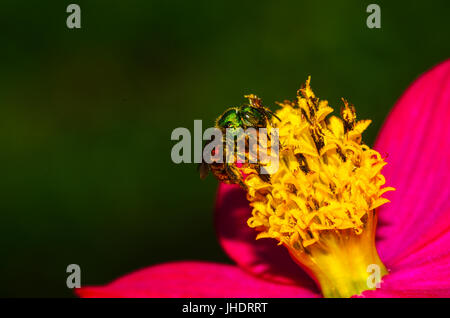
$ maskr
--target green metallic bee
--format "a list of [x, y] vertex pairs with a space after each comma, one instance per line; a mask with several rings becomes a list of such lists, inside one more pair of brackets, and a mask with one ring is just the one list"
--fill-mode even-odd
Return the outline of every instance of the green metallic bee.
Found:
[[[261, 104], [261, 99], [254, 94], [243, 96], [249, 99], [249, 103], [238, 107], [233, 107], [226, 110], [222, 115], [217, 118], [215, 127], [222, 131], [223, 139], [223, 146], [226, 143], [225, 138], [227, 129], [240, 129], [255, 128], [255, 129], [267, 127], [268, 122], [274, 117], [280, 120], [272, 111]], [[203, 161], [199, 166], [200, 178], [202, 179], [206, 178], [210, 171], [221, 182], [239, 184], [241, 187], [246, 188], [242, 180], [242, 176], [235, 164], [225, 162], [226, 154], [223, 152], [223, 162], [221, 163], [214, 162], [209, 164]], [[263, 178], [268, 178], [268, 175], [259, 175]]]

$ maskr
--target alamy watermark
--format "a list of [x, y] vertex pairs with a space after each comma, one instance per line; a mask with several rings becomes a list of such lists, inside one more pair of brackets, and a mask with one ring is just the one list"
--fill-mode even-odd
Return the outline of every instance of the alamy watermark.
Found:
[[[218, 163], [241, 163], [260, 164], [260, 174], [271, 174], [276, 172], [279, 167], [279, 136], [277, 128], [272, 128], [269, 133], [267, 128], [233, 128], [221, 129], [214, 127], [207, 128], [203, 133], [201, 120], [194, 120], [194, 132], [193, 139], [190, 130], [183, 127], [179, 127], [173, 130], [171, 136], [171, 140], [178, 141], [172, 148], [171, 153], [171, 158], [173, 162], [177, 164], [184, 163], [205, 163], [209, 164]], [[206, 145], [203, 148], [203, 141], [207, 141]], [[192, 157], [192, 142], [194, 151]]]
[[72, 29], [76, 28], [77, 29], [81, 28], [81, 9], [79, 5], [77, 4], [69, 4], [66, 9], [66, 13], [70, 13], [66, 20], [66, 22], [67, 28]]
[[377, 4], [370, 4], [369, 6], [368, 4], [366, 11], [367, 13], [371, 13], [367, 18], [366, 23], [367, 27], [371, 29], [376, 28], [381, 28], [381, 9], [379, 5]]
[[367, 284], [368, 288], [372, 289], [376, 288], [380, 288], [381, 284], [381, 270], [379, 265], [375, 264], [370, 264], [367, 268], [367, 273], [370, 273], [369, 277], [367, 279]]
[[66, 286], [71, 289], [76, 288], [80, 288], [81, 286], [81, 270], [79, 265], [77, 264], [71, 264], [67, 266], [66, 271], [66, 272], [71, 274], [66, 278]]

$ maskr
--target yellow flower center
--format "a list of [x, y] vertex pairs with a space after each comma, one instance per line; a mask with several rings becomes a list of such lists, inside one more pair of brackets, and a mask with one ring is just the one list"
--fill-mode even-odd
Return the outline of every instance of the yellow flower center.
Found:
[[387, 191], [394, 190], [391, 186], [382, 188], [386, 181], [380, 171], [386, 163], [378, 152], [362, 143], [361, 133], [367, 128], [371, 121], [367, 120], [356, 121], [355, 109], [344, 100], [344, 106], [341, 110], [341, 118], [327, 115], [333, 112], [327, 101], [316, 98], [310, 87], [310, 77], [307, 82], [299, 91], [297, 101], [278, 103], [282, 107], [275, 114], [280, 120], [272, 120], [268, 127], [269, 131], [274, 128], [278, 128], [280, 145], [279, 156], [279, 169], [268, 177], [262, 178], [255, 167], [245, 166], [242, 170], [247, 176], [244, 181], [248, 191], [247, 197], [253, 210], [248, 225], [260, 232], [256, 238], [274, 238], [287, 248], [296, 262], [301, 266], [316, 280], [325, 297], [349, 297], [375, 287], [367, 282], [371, 279], [371, 266], [378, 266], [380, 277], [388, 273], [381, 261], [375, 247], [375, 232], [377, 217], [376, 208], [389, 201], [381, 196]]

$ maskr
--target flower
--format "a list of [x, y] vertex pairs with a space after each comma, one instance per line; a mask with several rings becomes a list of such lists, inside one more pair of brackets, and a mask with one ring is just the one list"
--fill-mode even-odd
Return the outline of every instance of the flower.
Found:
[[356, 121], [356, 109], [343, 99], [345, 106], [341, 111], [342, 120], [336, 116], [326, 117], [334, 111], [325, 100], [319, 101], [310, 87], [310, 77], [303, 88], [299, 90], [298, 101], [279, 103], [282, 108], [275, 113], [280, 120], [268, 124], [268, 130], [278, 129], [280, 148], [278, 169], [269, 176], [260, 176], [258, 167], [243, 168], [245, 186], [248, 191], [247, 198], [253, 210], [247, 225], [261, 232], [256, 238], [273, 238], [286, 247], [294, 260], [308, 271], [320, 287], [323, 295], [327, 297], [349, 297], [368, 289], [368, 266], [373, 264], [378, 266], [380, 278], [388, 272], [380, 259], [375, 247], [375, 232], [377, 220], [376, 208], [388, 202], [382, 195], [388, 191], [395, 190], [391, 187], [382, 187], [386, 181], [381, 172], [386, 163], [379, 153], [362, 143], [362, 133], [370, 123], [369, 119]]
[[[290, 172], [300, 170], [308, 185], [318, 181], [303, 171], [317, 171], [310, 160], [294, 160], [296, 154], [295, 139], [289, 143], [292, 147], [282, 148], [279, 155], [291, 164], [298, 163], [298, 169], [281, 167], [268, 186], [254, 177], [248, 177], [245, 184], [250, 185], [248, 198], [253, 206], [253, 212], [249, 207], [245, 192], [235, 185], [221, 184], [218, 189], [216, 220], [219, 242], [238, 266], [204, 262], [173, 262], [150, 267], [125, 276], [105, 286], [80, 288], [75, 292], [82, 297], [308, 297], [361, 295], [365, 297], [450, 297], [450, 178], [450, 131], [444, 119], [450, 118], [450, 59], [421, 76], [404, 94], [390, 113], [378, 137], [373, 150], [362, 146], [357, 133], [351, 144], [356, 147], [346, 160], [359, 160], [361, 171], [348, 170], [339, 180], [351, 179], [353, 187], [357, 179], [360, 188], [369, 189], [370, 195], [341, 201], [349, 207], [350, 215], [344, 216], [340, 211], [332, 191], [324, 189], [318, 208], [338, 209], [333, 213], [315, 215], [312, 223], [292, 227], [292, 216], [304, 221], [299, 215], [286, 214], [286, 208], [278, 200], [275, 207], [283, 209], [283, 214], [275, 215], [271, 204], [263, 206], [262, 191], [270, 191], [272, 197], [292, 195], [285, 189], [292, 188], [286, 178]], [[328, 279], [339, 279], [344, 271], [341, 259], [350, 254], [366, 257], [383, 269], [384, 265], [390, 274], [383, 276], [380, 288], [364, 291], [359, 288], [349, 291], [345, 282], [337, 284], [337, 294]], [[331, 262], [321, 259], [325, 266], [318, 269], [308, 263], [309, 259], [297, 251], [310, 251], [323, 242], [321, 233], [348, 233], [350, 238], [344, 245], [356, 238], [367, 237], [362, 249], [351, 243], [350, 252], [343, 253]], [[339, 135], [330, 120], [331, 136], [313, 129], [311, 136], [316, 132], [318, 137], [323, 136], [324, 140], [318, 148], [323, 149], [332, 143], [331, 168], [336, 176], [344, 166], [332, 164], [332, 160], [341, 160], [338, 148], [347, 149], [343, 138], [333, 138]], [[381, 196], [387, 188], [381, 188], [384, 182], [378, 167], [384, 165], [382, 156], [388, 156], [388, 163], [383, 170], [384, 177], [396, 191], [385, 193], [391, 203], [379, 206], [385, 202]], [[343, 112], [344, 130], [350, 131], [358, 124], [352, 120], [353, 111], [347, 104]], [[330, 247], [337, 242], [342, 242], [342, 237], [334, 234], [323, 247], [334, 253], [343, 246]], [[376, 220], [376, 214], [370, 211], [378, 206], [378, 224], [375, 246], [370, 243], [374, 233], [369, 230]], [[260, 236], [275, 238], [288, 249], [275, 245], [273, 239], [255, 240], [255, 230], [246, 225], [248, 220], [250, 226], [260, 230]], [[316, 202], [299, 193], [298, 207]], [[284, 129], [280, 129], [280, 138], [291, 138], [292, 134], [283, 136]], [[320, 290], [309, 275], [298, 264], [302, 266], [320, 286]], [[297, 184], [294, 189], [301, 193], [301, 184]], [[307, 103], [309, 91], [307, 87], [304, 97]], [[327, 223], [322, 217], [334, 216]], [[312, 260], [320, 255], [312, 251]], [[344, 126], [353, 121], [353, 128]], [[354, 279], [351, 272], [345, 279]], [[322, 229], [324, 224], [334, 230]], [[357, 278], [361, 268], [356, 266]], [[337, 265], [339, 273], [332, 273]], [[327, 205], [319, 205], [326, 200]], [[311, 217], [307, 212], [303, 217]]]

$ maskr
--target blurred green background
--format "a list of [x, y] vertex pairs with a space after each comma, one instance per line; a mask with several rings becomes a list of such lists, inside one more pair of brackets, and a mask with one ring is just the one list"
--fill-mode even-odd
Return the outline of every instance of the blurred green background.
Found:
[[[193, 128], [193, 119], [204, 119], [204, 129], [227, 107], [241, 104], [245, 93], [256, 93], [272, 108], [275, 101], [294, 98], [296, 91], [310, 74], [315, 93], [339, 110], [341, 96], [355, 104], [360, 118], [370, 118], [374, 121], [364, 137], [371, 144], [389, 110], [405, 88], [422, 72], [450, 56], [448, 1], [376, 1], [381, 7], [381, 29], [368, 29], [366, 7], [371, 1], [134, 1], [42, 1], [34, 3], [7, 0], [0, 3], [0, 69], [1, 221], [0, 297], [73, 297], [73, 292], [66, 287], [66, 265], [73, 263], [81, 265], [82, 285], [103, 284], [131, 271], [150, 265], [171, 260], [191, 259], [230, 262], [216, 241], [213, 225], [213, 205], [217, 182], [211, 177], [201, 182], [194, 165], [172, 163], [170, 153], [174, 142], [169, 139], [175, 127]], [[82, 29], [66, 28], [66, 6], [73, 2], [81, 6]]]

